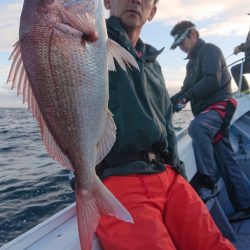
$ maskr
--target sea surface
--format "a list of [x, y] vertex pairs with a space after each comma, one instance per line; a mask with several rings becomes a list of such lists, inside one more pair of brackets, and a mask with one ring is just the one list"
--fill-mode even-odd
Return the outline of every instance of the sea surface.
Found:
[[[62, 167], [55, 161], [49, 157], [45, 148], [41, 141], [40, 132], [36, 120], [26, 108], [0, 108], [0, 247], [36, 225], [75, 201], [74, 194], [71, 189], [68, 180], [68, 171]], [[173, 120], [174, 128], [178, 131], [187, 126], [192, 118], [190, 110], [185, 110], [174, 115]]]

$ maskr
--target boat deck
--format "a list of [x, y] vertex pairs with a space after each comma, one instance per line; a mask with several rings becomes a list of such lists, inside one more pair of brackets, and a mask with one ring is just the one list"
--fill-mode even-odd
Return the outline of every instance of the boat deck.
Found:
[[226, 237], [234, 244], [237, 250], [250, 250], [250, 219], [232, 223], [228, 222], [227, 216], [234, 211], [230, 203], [228, 203], [228, 198], [225, 194], [225, 187], [222, 180], [219, 180], [218, 184], [221, 190], [218, 196], [207, 201], [206, 205], [210, 211], [211, 215], [222, 233]]
[[[230, 224], [227, 218], [228, 215], [235, 211], [229, 199], [225, 187], [224, 182], [219, 178], [218, 185], [221, 191], [217, 197], [210, 200], [206, 204], [210, 211], [216, 223], [224, 235], [230, 239], [234, 244], [238, 250], [250, 250], [250, 219], [237, 222]], [[250, 136], [249, 132], [250, 116], [250, 110], [245, 115], [241, 117], [236, 121], [232, 125], [230, 129], [230, 140], [233, 148], [236, 153], [236, 158], [238, 165], [250, 180]]]
[[234, 243], [237, 249], [238, 250], [249, 250], [250, 242], [250, 220], [244, 220], [244, 221], [231, 224], [237, 236], [237, 241], [235, 242]]

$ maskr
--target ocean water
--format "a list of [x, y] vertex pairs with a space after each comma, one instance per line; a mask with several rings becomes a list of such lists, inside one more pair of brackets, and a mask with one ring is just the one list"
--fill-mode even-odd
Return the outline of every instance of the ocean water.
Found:
[[[64, 169], [55, 161], [49, 157], [45, 148], [41, 141], [40, 132], [36, 120], [28, 110], [24, 108], [0, 108], [0, 247], [9, 241], [15, 238], [75, 201], [74, 194], [71, 189], [68, 180], [68, 170]], [[177, 131], [187, 126], [192, 118], [190, 110], [185, 110], [174, 115], [173, 120], [174, 127]]]

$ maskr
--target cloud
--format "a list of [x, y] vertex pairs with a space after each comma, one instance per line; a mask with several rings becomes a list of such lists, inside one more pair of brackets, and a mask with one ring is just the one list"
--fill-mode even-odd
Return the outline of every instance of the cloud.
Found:
[[8, 107], [15, 108], [13, 107], [18, 108], [16, 107], [21, 108], [27, 108], [27, 104], [23, 104], [22, 101], [22, 97], [17, 97], [16, 95], [12, 94], [5, 95], [1, 95], [1, 92], [0, 93], [1, 96], [0, 101], [0, 107], [6, 107], [10, 108]]
[[[172, 27], [176, 22], [187, 19], [192, 21], [197, 25], [202, 37], [207, 36], [224, 37], [228, 39], [238, 36], [242, 36], [245, 38], [249, 29], [250, 17], [246, 14], [250, 10], [246, 8], [249, 6], [249, 0], [202, 0], [160, 0], [158, 7], [158, 11], [156, 15], [155, 20], [164, 24], [169, 27]], [[12, 46], [18, 39], [18, 35], [19, 23], [23, 1], [24, 0], [5, 0], [0, 3], [1, 14], [0, 17], [0, 36], [1, 40], [0, 45], [0, 52], [7, 51], [8, 53], [12, 50]], [[181, 86], [185, 72], [185, 67], [181, 68], [168, 67], [163, 69], [163, 72], [167, 86], [174, 87]], [[3, 93], [8, 94], [8, 88], [5, 84], [9, 69], [9, 66], [4, 65], [0, 65], [0, 95]]]
[[0, 17], [0, 34], [1, 40], [0, 47], [0, 51], [9, 51], [11, 50], [13, 45], [18, 39], [18, 35], [19, 23], [22, 5], [23, 1], [17, 0], [13, 0], [6, 3], [0, 3], [1, 14]]
[[167, 87], [172, 88], [179, 88], [181, 87], [186, 73], [186, 70], [185, 65], [184, 67], [176, 68], [167, 67], [162, 69], [163, 74], [166, 84]]
[[249, 21], [250, 17], [246, 16], [230, 16], [230, 20], [213, 23], [199, 30], [203, 36], [212, 36], [210, 35], [217, 36], [232, 36], [230, 35], [239, 36], [244, 36], [248, 33], [249, 27]]
[[7, 78], [10, 68], [10, 66], [8, 65], [0, 65], [0, 77], [2, 77]]
[[[202, 35], [218, 35], [223, 36], [234, 35], [240, 35], [245, 36], [246, 32], [249, 28], [249, 21], [250, 17], [246, 15], [246, 6], [249, 6], [248, 0], [203, 0], [204, 1], [196, 0], [160, 0], [158, 7], [158, 11], [155, 19], [164, 23], [172, 26], [177, 22], [181, 20], [188, 19], [198, 24], [198, 28], [201, 29]], [[18, 40], [18, 33], [19, 23], [23, 0], [11, 0], [4, 3], [0, 3], [1, 14], [0, 17], [0, 34], [1, 40], [0, 47], [0, 51], [10, 51], [13, 44]]]
[[249, 25], [250, 17], [246, 15], [248, 10], [246, 10], [246, 6], [249, 6], [248, 0], [219, 0], [207, 0], [203, 1], [197, 0], [171, 0], [167, 1], [163, 0], [160, 0], [158, 7], [158, 11], [156, 16], [156, 20], [163, 22], [167, 25], [173, 26], [176, 22], [183, 20], [190, 20], [197, 24], [198, 28], [201, 29], [202, 35], [216, 35], [220, 36], [239, 35], [245, 36], [247, 31], [249, 30]]
[[6, 83], [8, 74], [10, 67], [9, 65], [0, 65], [0, 92], [6, 92], [7, 90]]
[[12, 96], [14, 95], [14, 91], [10, 91], [11, 87], [11, 84], [6, 84], [7, 79], [10, 67], [10, 65], [0, 65], [0, 89], [1, 103], [3, 103], [3, 96], [8, 96], [6, 97]]
[[16, 90], [12, 90], [11, 92], [11, 83], [10, 83], [7, 85], [6, 83], [10, 67], [10, 65], [0, 65], [0, 107], [25, 107], [28, 105], [23, 105], [22, 100], [22, 96], [21, 94], [18, 98], [17, 96], [17, 92]]
[[169, 24], [173, 24], [178, 21], [188, 19], [195, 21], [205, 20], [206, 19], [211, 18], [217, 15], [222, 12], [223, 8], [223, 5], [217, 1], [213, 4], [211, 4], [212, 0], [202, 1], [198, 0], [194, 1], [194, 0], [189, 1], [173, 0], [168, 1], [160, 0], [158, 8], [158, 12], [156, 18]]

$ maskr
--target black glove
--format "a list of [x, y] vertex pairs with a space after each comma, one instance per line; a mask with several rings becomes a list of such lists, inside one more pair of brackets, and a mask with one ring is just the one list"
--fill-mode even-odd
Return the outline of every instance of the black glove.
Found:
[[182, 92], [180, 92], [176, 94], [170, 98], [171, 101], [174, 106], [181, 98], [182, 100], [183, 95]]
[[185, 104], [181, 103], [175, 103], [177, 104], [173, 105], [173, 114], [174, 112], [178, 112], [181, 111], [185, 106]]
[[184, 108], [186, 104], [187, 100], [186, 99], [182, 93], [179, 93], [170, 98], [173, 105], [173, 112], [178, 112]]

